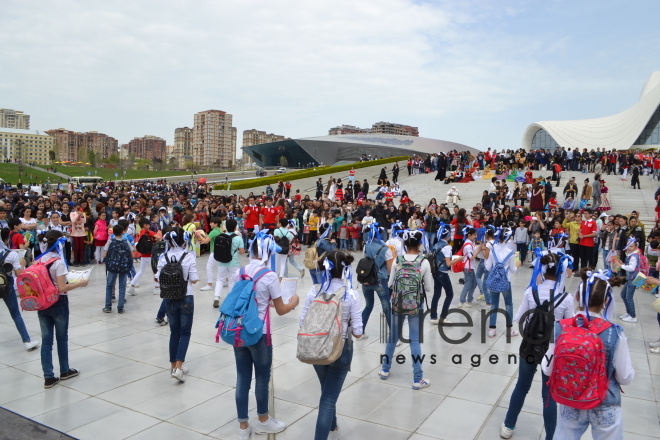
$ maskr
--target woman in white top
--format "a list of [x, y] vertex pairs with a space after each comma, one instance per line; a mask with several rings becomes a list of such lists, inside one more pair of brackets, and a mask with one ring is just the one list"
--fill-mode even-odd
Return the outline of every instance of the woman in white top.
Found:
[[[537, 285], [538, 280], [532, 279], [531, 285], [526, 289], [523, 299], [516, 316], [515, 321], [520, 323], [524, 314], [536, 308], [532, 285], [537, 286], [538, 299], [541, 304], [554, 298], [554, 306], [553, 310], [555, 321], [574, 316], [574, 302], [572, 294], [564, 296], [563, 286], [565, 278], [571, 275], [567, 268], [568, 261], [563, 254], [549, 253], [541, 257], [538, 263], [538, 271], [534, 270], [533, 277], [540, 277], [539, 273], [542, 273], [542, 283]], [[517, 382], [511, 397], [505, 420], [501, 426], [501, 438], [509, 438], [513, 435], [518, 417], [523, 407], [526, 396], [530, 389], [538, 366], [535, 362], [529, 362], [520, 356], [519, 361], [519, 372]], [[546, 436], [546, 440], [551, 440], [554, 434], [557, 414], [556, 403], [549, 395], [549, 389], [547, 383], [549, 378], [542, 371], [542, 388], [543, 414]]]
[[[52, 259], [55, 259], [48, 267], [50, 278], [60, 295], [58, 302], [46, 309], [37, 311], [42, 335], [41, 360], [45, 380], [44, 388], [51, 388], [62, 380], [66, 380], [79, 375], [79, 371], [69, 367], [68, 358], [68, 333], [69, 319], [68, 292], [74, 289], [87, 286], [89, 280], [82, 280], [76, 283], [67, 283], [66, 276], [69, 272], [65, 261], [64, 250], [65, 240], [61, 231], [51, 230], [43, 237], [47, 245], [47, 251], [36, 258], [41, 260], [45, 263]], [[53, 371], [52, 352], [54, 335], [57, 342], [57, 348], [60, 371], [60, 377], [55, 377]]]
[[[236, 399], [239, 427], [239, 439], [249, 439], [253, 427], [248, 422], [249, 394], [254, 368], [255, 386], [255, 392], [258, 420], [254, 423], [255, 433], [260, 434], [278, 433], [286, 429], [287, 424], [276, 420], [269, 416], [268, 391], [272, 361], [272, 346], [268, 343], [270, 336], [266, 331], [260, 340], [256, 344], [245, 347], [233, 347], [237, 370]], [[269, 320], [266, 316], [271, 300], [275, 310], [280, 316], [288, 313], [298, 305], [299, 297], [294, 294], [286, 305], [281, 296], [279, 280], [275, 272], [268, 272], [255, 283], [255, 296], [258, 306], [259, 318], [264, 321]], [[259, 232], [250, 246], [250, 262], [244, 267], [245, 275], [254, 276], [270, 261], [272, 253], [276, 252], [278, 247], [275, 243], [273, 237], [263, 232]], [[235, 276], [237, 282], [240, 278], [240, 271]]]
[[175, 227], [163, 237], [169, 249], [159, 257], [157, 271], [154, 276], [155, 282], [159, 282], [161, 269], [168, 263], [166, 257], [171, 260], [175, 259], [181, 263], [184, 278], [187, 279], [187, 292], [184, 299], [176, 300], [164, 299], [170, 328], [169, 355], [171, 366], [171, 376], [184, 383], [187, 370], [183, 365], [189, 344], [193, 322], [194, 308], [194, 291], [192, 286], [199, 281], [196, 266], [196, 258], [186, 250], [189, 245], [186, 232], [181, 227]]
[[4, 267], [4, 272], [9, 276], [8, 283], [5, 287], [6, 291], [6, 295], [3, 299], [19, 333], [27, 351], [31, 351], [38, 347], [39, 341], [32, 342], [21, 314], [17, 296], [14, 284], [14, 280], [22, 271], [25, 261], [24, 259], [20, 260], [17, 252], [11, 251], [8, 246], [10, 233], [8, 228], [1, 229], [0, 256], [0, 260]]
[[488, 336], [492, 338], [496, 336], [497, 311], [499, 307], [500, 293], [504, 299], [506, 314], [506, 325], [507, 329], [511, 329], [511, 336], [518, 336], [518, 332], [513, 326], [512, 322], [513, 312], [513, 308], [511, 284], [511, 274], [516, 272], [521, 262], [514, 259], [515, 248], [512, 250], [510, 245], [512, 236], [511, 228], [501, 228], [499, 236], [499, 243], [494, 244], [493, 248], [490, 252], [485, 268], [489, 273], [493, 272], [497, 264], [496, 259], [503, 263], [507, 273], [508, 287], [500, 292], [493, 291], [491, 283], [490, 285], [487, 278], [485, 281], [489, 287], [492, 305], [490, 310], [494, 312], [490, 316]]
[[338, 429], [336, 413], [336, 404], [345, 379], [350, 369], [353, 352], [353, 345], [352, 340], [348, 335], [349, 330], [357, 339], [361, 338], [363, 331], [360, 296], [357, 291], [344, 285], [352, 275], [351, 271], [344, 271], [351, 265], [354, 260], [353, 256], [343, 251], [332, 251], [319, 262], [319, 270], [323, 270], [326, 265], [331, 268], [325, 272], [331, 277], [327, 282], [317, 287], [313, 285], [308, 294], [299, 320], [302, 325], [308, 309], [316, 297], [321, 293], [326, 292], [331, 294], [336, 292], [342, 296], [342, 330], [345, 340], [342, 353], [338, 359], [329, 365], [313, 365], [320, 382], [322, 389], [316, 426], [315, 440], [326, 440], [331, 432], [338, 435]]
[[397, 295], [397, 288], [404, 262], [413, 262], [420, 274], [421, 280], [421, 291], [415, 292], [417, 297], [417, 309], [409, 314], [397, 313], [396, 309], [408, 305], [405, 297], [397, 298], [393, 301], [392, 308], [391, 330], [386, 346], [386, 354], [382, 357], [383, 361], [382, 367], [378, 374], [381, 379], [386, 380], [389, 376], [397, 340], [404, 320], [408, 318], [409, 333], [413, 370], [413, 380], [412, 389], [417, 390], [430, 386], [430, 380], [424, 379], [421, 362], [422, 352], [419, 340], [421, 327], [423, 323], [424, 309], [424, 296], [433, 295], [433, 279], [429, 262], [420, 253], [420, 249], [423, 238], [423, 231], [404, 231], [403, 236], [406, 254], [397, 257], [392, 267], [388, 284], [390, 288], [394, 290], [393, 295]]
[[[285, 237], [289, 243], [289, 250], [291, 249], [291, 245], [296, 234], [291, 229], [287, 228], [289, 221], [285, 218], [279, 219], [279, 227], [272, 232], [276, 240]], [[281, 278], [288, 276], [288, 264], [289, 252], [285, 254], [276, 253], [275, 257], [276, 271], [277, 275]], [[301, 277], [304, 273], [299, 269]]]

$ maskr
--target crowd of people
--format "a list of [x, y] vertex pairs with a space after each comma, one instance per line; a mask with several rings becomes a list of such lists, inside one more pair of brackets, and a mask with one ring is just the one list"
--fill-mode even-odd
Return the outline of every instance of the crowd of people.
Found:
[[[283, 181], [256, 194], [213, 196], [207, 184], [158, 182], [110, 183], [60, 189], [40, 194], [7, 187], [0, 192], [1, 262], [11, 264], [0, 269], [11, 280], [44, 263], [59, 298], [52, 306], [38, 311], [41, 333], [41, 357], [46, 389], [80, 374], [68, 365], [68, 291], [87, 286], [86, 279], [67, 284], [68, 268], [104, 265], [107, 275], [103, 313], [130, 313], [126, 296], [136, 295], [141, 281], [162, 298], [154, 324], [170, 326], [169, 362], [172, 377], [184, 383], [188, 372], [185, 361], [194, 318], [194, 285], [200, 281], [197, 259], [207, 252], [206, 281], [200, 291], [214, 291], [212, 307], [220, 309], [220, 317], [227, 316], [229, 297], [234, 305], [239, 285], [252, 279], [256, 307], [254, 321], [264, 334], [251, 344], [234, 344], [237, 373], [236, 396], [239, 438], [248, 438], [252, 431], [259, 434], [282, 432], [287, 424], [269, 417], [268, 390], [272, 361], [272, 345], [269, 329], [271, 307], [279, 316], [291, 312], [299, 302], [297, 294], [285, 299], [278, 280], [288, 277], [290, 263], [302, 279], [308, 270], [313, 286], [305, 297], [300, 326], [319, 315], [307, 313], [320, 295], [339, 293], [343, 305], [337, 357], [328, 363], [314, 365], [322, 389], [315, 439], [338, 437], [336, 404], [353, 356], [353, 339], [367, 341], [366, 327], [378, 296], [390, 332], [378, 374], [383, 381], [390, 378], [399, 330], [407, 321], [411, 356], [422, 360], [420, 337], [425, 312], [431, 313], [431, 325], [447, 325], [454, 295], [450, 272], [462, 273], [458, 309], [484, 308], [489, 312], [488, 337], [496, 337], [499, 311], [503, 309], [506, 337], [515, 337], [530, 327], [530, 312], [549, 300], [557, 322], [555, 337], [534, 363], [520, 357], [518, 381], [500, 435], [510, 438], [538, 365], [542, 366], [545, 438], [579, 438], [590, 422], [594, 438], [623, 438], [619, 385], [629, 384], [634, 375], [622, 327], [612, 322], [612, 288], [621, 285], [626, 313], [619, 318], [629, 326], [637, 322], [634, 281], [644, 265], [650, 266], [649, 281], [660, 283], [656, 266], [660, 252], [660, 219], [653, 226], [641, 224], [638, 212], [612, 215], [604, 180], [598, 175], [579, 189], [573, 178], [562, 188], [563, 202], [557, 200], [560, 172], [577, 166], [609, 173], [610, 154], [566, 152], [497, 153], [485, 152], [474, 157], [466, 151], [411, 158], [407, 165], [409, 175], [465, 168], [487, 172], [488, 166], [527, 169], [533, 182], [529, 191], [522, 188], [529, 183], [492, 177], [490, 188], [472, 209], [461, 208], [458, 188], [443, 204], [432, 198], [425, 204], [413, 201], [398, 185], [399, 164], [383, 169], [372, 191], [368, 179], [358, 182], [352, 169], [346, 177], [319, 178], [313, 198]], [[595, 322], [604, 341], [610, 393], [592, 407], [571, 407], [557, 383], [571, 366], [561, 362], [562, 334], [574, 334], [575, 322]], [[27, 350], [34, 350], [39, 342], [32, 341], [19, 312], [20, 287], [9, 281], [4, 299]], [[529, 286], [515, 315], [511, 285], [512, 277], [523, 265], [531, 268]], [[413, 361], [411, 386], [415, 391], [431, 386], [421, 363]], [[248, 393], [254, 375], [258, 420], [248, 421]], [[581, 276], [577, 292], [565, 292], [566, 281], [575, 273]], [[53, 339], [57, 340], [60, 373], [53, 373]], [[614, 165], [636, 163], [617, 153]], [[660, 353], [660, 340], [651, 344], [651, 353]], [[364, 308], [354, 283], [361, 284]], [[542, 177], [549, 166], [554, 176]], [[295, 259], [304, 253], [303, 267]], [[604, 270], [596, 270], [601, 255]]]

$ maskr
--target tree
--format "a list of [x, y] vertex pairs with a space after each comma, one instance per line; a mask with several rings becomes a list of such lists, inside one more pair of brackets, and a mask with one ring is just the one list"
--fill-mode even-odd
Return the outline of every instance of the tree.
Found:
[[108, 163], [113, 163], [111, 164], [119, 165], [120, 159], [118, 154], [114, 153], [112, 154], [111, 154], [107, 160], [108, 160]]
[[147, 159], [135, 159], [136, 169], [141, 170], [149, 170], [151, 163], [152, 162]]
[[88, 150], [86, 146], [80, 146], [77, 153], [77, 157], [76, 161], [82, 162], [84, 160], [83, 159], [87, 157], [87, 152]]
[[158, 158], [154, 158], [152, 161], [153, 163], [153, 167], [154, 169], [159, 171], [163, 170], [164, 164], [162, 159]]
[[128, 156], [128, 164], [127, 168], [132, 169], [133, 169], [136, 163], [135, 153], [134, 152], [130, 152]]
[[48, 155], [49, 153], [49, 161], [54, 162], [56, 161], [56, 152], [53, 150], [49, 150]]
[[96, 155], [94, 151], [90, 149], [90, 150], [87, 151], [87, 162], [91, 164], [92, 166], [96, 166]]
[[285, 156], [281, 156], [280, 159], [280, 165], [281, 167], [285, 167], [288, 166], [288, 161], [286, 157]]

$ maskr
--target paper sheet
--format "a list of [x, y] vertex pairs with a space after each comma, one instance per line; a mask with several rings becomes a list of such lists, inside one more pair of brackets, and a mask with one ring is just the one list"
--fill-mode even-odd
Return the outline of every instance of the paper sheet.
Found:
[[19, 260], [24, 259], [27, 251], [27, 249], [13, 249], [10, 251], [18, 253], [19, 259]]
[[289, 303], [292, 296], [297, 293], [297, 286], [298, 278], [282, 278], [281, 283], [281, 296], [284, 303], [287, 304]]
[[66, 276], [67, 282], [70, 284], [74, 284], [80, 281], [85, 280], [89, 280], [93, 266], [88, 269], [83, 271], [70, 271]]

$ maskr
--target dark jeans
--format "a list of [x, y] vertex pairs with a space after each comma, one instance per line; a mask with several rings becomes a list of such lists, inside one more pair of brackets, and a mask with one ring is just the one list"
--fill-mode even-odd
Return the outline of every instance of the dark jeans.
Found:
[[388, 327], [391, 327], [391, 299], [389, 287], [387, 285], [387, 279], [379, 279], [378, 285], [362, 285], [363, 294], [365, 298], [365, 307], [362, 314], [363, 329], [366, 329], [367, 324], [370, 315], [373, 309], [375, 300], [374, 293], [377, 294], [381, 302], [383, 312], [387, 320]]
[[157, 319], [162, 319], [165, 317], [167, 308], [166, 307], [166, 300], [162, 299], [164, 300], [161, 300], [161, 304], [157, 313]]
[[54, 333], [57, 341], [58, 358], [60, 367], [60, 373], [65, 373], [69, 371], [68, 354], [68, 334], [69, 318], [68, 295], [60, 295], [59, 301], [47, 309], [38, 311], [38, 316], [42, 335], [41, 354], [41, 363], [45, 379], [54, 378], [52, 356]]
[[590, 267], [594, 267], [594, 247], [589, 246], [579, 245], [580, 264], [580, 268]]
[[185, 357], [188, 349], [193, 322], [194, 308], [194, 296], [188, 294], [184, 299], [178, 300], [166, 300], [167, 315], [170, 328], [170, 337], [169, 346], [170, 362], [185, 361]]
[[21, 314], [19, 305], [14, 285], [13, 278], [9, 276], [9, 284], [7, 287], [8, 291], [7, 296], [4, 300], [5, 303], [20, 335], [23, 343], [30, 342], [31, 340], [25, 324]]
[[84, 244], [85, 236], [77, 237], [79, 236], [73, 236], [72, 239], [73, 243], [73, 247], [74, 257], [73, 259], [75, 263], [83, 263], [84, 259], [85, 247], [85, 242]]
[[527, 244], [525, 243], [517, 243], [516, 246], [517, 246], [517, 250], [520, 254], [520, 260], [522, 265], [524, 265], [525, 264], [528, 250]]
[[268, 402], [268, 386], [271, 372], [272, 356], [272, 345], [268, 346], [266, 343], [267, 336], [265, 334], [256, 344], [246, 347], [234, 347], [234, 351], [237, 373], [237, 379], [235, 395], [238, 419], [238, 422], [247, 422], [249, 418], [248, 415], [249, 393], [252, 379], [252, 372], [254, 366], [255, 378], [255, 394], [257, 405], [257, 415], [267, 415], [269, 411]]
[[570, 251], [570, 253], [574, 260], [573, 262], [574, 272], [578, 272], [580, 268], [580, 264], [579, 245], [576, 243], [569, 243]]
[[[533, 381], [538, 365], [534, 363], [530, 364], [521, 358], [519, 358], [519, 372], [518, 379], [510, 400], [509, 406], [504, 423], [507, 428], [514, 429], [516, 425], [518, 417], [523, 407], [526, 396], [529, 391]], [[549, 377], [542, 373], [542, 389], [543, 415], [546, 434], [546, 440], [550, 440], [553, 438], [557, 421], [557, 405], [549, 393], [549, 388], [547, 384]]]
[[337, 429], [336, 404], [344, 382], [351, 364], [353, 353], [352, 340], [348, 339], [344, 345], [341, 356], [336, 361], [329, 365], [313, 365], [321, 385], [321, 396], [319, 404], [319, 409], [314, 440], [325, 440], [329, 437], [329, 432]]
[[117, 307], [119, 309], [123, 309], [124, 307], [126, 287], [127, 273], [121, 274], [111, 272], [107, 272], [106, 287], [106, 295], [105, 308], [112, 308], [112, 296], [116, 280], [119, 279], [119, 295]]
[[431, 304], [431, 319], [438, 319], [437, 310], [443, 287], [445, 289], [446, 295], [440, 316], [443, 318], [447, 317], [449, 308], [454, 295], [451, 281], [447, 272], [438, 271], [437, 273], [433, 275], [434, 281], [434, 292]]

